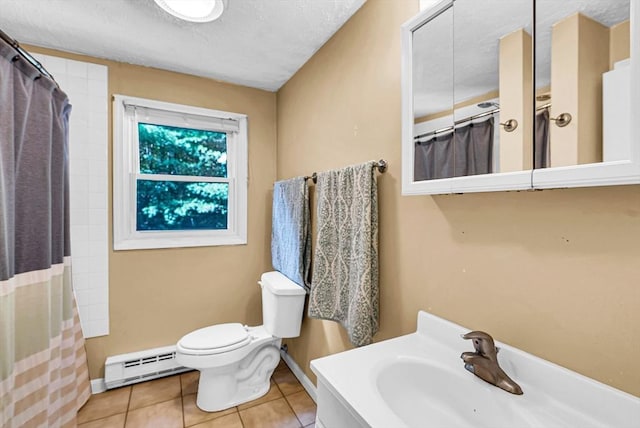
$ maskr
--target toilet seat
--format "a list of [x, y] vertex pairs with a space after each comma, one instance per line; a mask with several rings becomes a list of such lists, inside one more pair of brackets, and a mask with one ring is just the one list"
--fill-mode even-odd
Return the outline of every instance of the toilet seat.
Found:
[[186, 335], [177, 343], [181, 353], [192, 355], [208, 355], [224, 353], [238, 349], [243, 347], [250, 343], [252, 339], [248, 332], [248, 328], [239, 323], [227, 323], [201, 328]]

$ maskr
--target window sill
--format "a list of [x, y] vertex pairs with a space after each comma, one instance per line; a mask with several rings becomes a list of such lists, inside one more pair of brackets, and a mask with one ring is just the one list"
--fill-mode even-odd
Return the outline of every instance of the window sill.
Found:
[[114, 240], [114, 251], [127, 250], [152, 249], [215, 246], [238, 245], [247, 245], [247, 238], [239, 235], [226, 234], [222, 236], [175, 236], [160, 237], [157, 233], [153, 233], [146, 237], [137, 237]]

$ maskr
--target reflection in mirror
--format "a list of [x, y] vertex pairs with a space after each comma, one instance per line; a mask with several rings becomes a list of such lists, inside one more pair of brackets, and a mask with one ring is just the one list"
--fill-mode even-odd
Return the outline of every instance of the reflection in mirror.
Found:
[[414, 181], [430, 179], [527, 170], [531, 170], [533, 156], [532, 131], [533, 103], [531, 22], [533, 10], [531, 0], [489, 0], [480, 2], [476, 0], [456, 0], [453, 7], [416, 30], [413, 35], [414, 129], [415, 146], [414, 169]]
[[456, 156], [464, 175], [530, 170], [532, 166], [532, 69], [532, 0], [490, 1], [456, 0], [454, 8], [454, 94], [457, 149]]
[[535, 133], [535, 168], [568, 166], [630, 159], [631, 130], [630, 113], [630, 0], [536, 0], [536, 110]]
[[427, 19], [426, 23], [414, 31], [412, 37], [413, 48], [412, 52], [413, 106], [414, 130], [414, 181], [418, 181], [451, 177], [454, 176], [452, 143], [445, 138], [441, 129], [451, 129], [453, 121], [453, 9], [449, 3], [446, 7], [436, 9], [431, 17]]

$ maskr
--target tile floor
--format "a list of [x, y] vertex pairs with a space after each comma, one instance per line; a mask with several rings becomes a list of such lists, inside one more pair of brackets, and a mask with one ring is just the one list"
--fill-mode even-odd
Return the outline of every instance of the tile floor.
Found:
[[219, 412], [204, 412], [198, 409], [195, 403], [199, 372], [194, 371], [124, 387], [93, 395], [78, 413], [78, 428], [181, 428], [185, 427], [204, 428], [272, 428], [315, 427], [316, 405], [287, 366], [281, 361], [271, 378], [271, 388], [266, 395], [256, 400]]

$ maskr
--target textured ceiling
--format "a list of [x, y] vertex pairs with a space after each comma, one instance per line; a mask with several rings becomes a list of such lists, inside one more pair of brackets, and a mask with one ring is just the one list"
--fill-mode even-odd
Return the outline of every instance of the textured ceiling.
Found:
[[[418, 117], [450, 109], [454, 104], [498, 89], [498, 43], [500, 38], [522, 27], [531, 34], [532, 30], [532, 0], [456, 0], [453, 7], [414, 32], [414, 115]], [[550, 80], [551, 26], [556, 22], [578, 11], [607, 26], [629, 19], [629, 0], [537, 0], [536, 87], [548, 86]]]
[[165, 13], [151, 0], [0, 0], [0, 29], [20, 42], [129, 63], [154, 67], [206, 77], [276, 92], [362, 5], [367, 0], [228, 0], [228, 8], [218, 21], [202, 24], [181, 21]]

